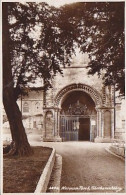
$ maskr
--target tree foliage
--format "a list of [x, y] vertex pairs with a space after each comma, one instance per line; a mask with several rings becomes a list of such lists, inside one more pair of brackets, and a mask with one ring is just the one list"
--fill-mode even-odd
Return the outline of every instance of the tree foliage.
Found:
[[94, 74], [96, 73], [103, 76], [104, 83], [107, 85], [112, 84], [116, 84], [116, 89], [120, 91], [123, 96], [124, 94], [124, 2], [113, 2], [88, 3], [81, 2], [67, 5], [60, 8], [56, 8], [44, 3], [28, 3], [24, 4], [18, 3], [10, 3], [9, 14], [10, 22], [15, 21], [14, 23], [10, 25], [11, 47], [12, 55], [13, 75], [15, 83], [15, 97], [17, 98], [20, 93], [26, 92], [25, 90], [31, 82], [35, 82], [37, 76], [38, 78], [44, 79], [45, 87], [50, 86], [49, 80], [58, 72], [62, 73], [61, 66], [70, 64], [71, 55], [75, 52], [75, 48], [79, 47], [82, 52], [88, 52], [90, 60], [87, 68], [89, 68], [89, 74]]
[[124, 70], [125, 66], [125, 56], [124, 33], [124, 2], [103, 2], [91, 3], [77, 3], [69, 5], [63, 7], [63, 17], [65, 14], [65, 20], [68, 18], [69, 23], [74, 26], [75, 30], [72, 31], [76, 34], [75, 35], [78, 46], [82, 52], [88, 52], [90, 60], [89, 64], [88, 64], [87, 68], [89, 68], [89, 74], [93, 74], [97, 73], [100, 77], [101, 74], [105, 84], [106, 85], [115, 85], [116, 90], [120, 91], [120, 95], [124, 95], [125, 89], [124, 90], [125, 82], [125, 74]]
[[44, 88], [51, 86], [50, 81], [54, 75], [58, 72], [62, 73], [61, 66], [70, 63], [70, 59], [72, 51], [73, 46], [72, 42], [70, 46], [68, 43], [66, 48], [63, 44], [71, 39], [69, 34], [67, 38], [63, 30], [59, 26], [59, 18], [60, 12], [57, 8], [48, 6], [46, 3], [28, 3], [24, 4], [18, 3], [10, 3], [9, 6], [9, 13], [8, 15], [10, 19], [9, 22], [10, 29], [11, 49], [11, 58], [12, 72], [15, 85], [14, 87], [15, 95], [16, 100], [22, 92], [23, 95], [27, 92], [26, 90], [30, 85], [30, 83], [34, 83], [37, 78], [41, 78], [44, 82]]
[[2, 43], [3, 61], [3, 102], [6, 113], [9, 121], [12, 138], [12, 143], [10, 148], [9, 155], [20, 155], [22, 156], [27, 155], [31, 155], [33, 151], [28, 142], [27, 136], [26, 135], [25, 130], [23, 126], [21, 113], [15, 99], [14, 90], [14, 84], [12, 75], [11, 56], [11, 42], [9, 30], [8, 15], [9, 7], [8, 3], [4, 3], [2, 6], [3, 8], [3, 12], [2, 33], [2, 37], [3, 45]]
[[16, 101], [20, 94], [27, 93], [26, 89], [29, 85], [29, 83], [34, 82], [38, 77], [44, 79], [44, 88], [48, 87], [53, 76], [58, 72], [62, 73], [60, 65], [69, 64], [71, 55], [74, 50], [74, 44], [71, 43], [64, 47], [64, 41], [69, 43], [69, 37], [71, 34], [65, 38], [66, 34], [58, 26], [60, 10], [53, 7], [49, 7], [46, 3], [27, 3], [23, 4], [19, 3], [12, 3], [4, 2], [3, 5], [3, 23], [2, 21], [3, 29], [2, 35], [3, 37], [3, 102], [6, 113], [9, 121], [12, 138], [14, 144], [12, 149], [11, 154], [28, 155], [32, 154], [32, 150], [28, 142], [26, 134], [22, 122], [22, 116]]
[[124, 2], [103, 2], [91, 3], [87, 2], [70, 4], [59, 8], [52, 7], [45, 3], [24, 3], [4, 2], [3, 5], [3, 82], [3, 101], [10, 125], [13, 140], [16, 144], [19, 153], [23, 155], [31, 151], [28, 142], [22, 122], [22, 117], [18, 107], [16, 101], [20, 94], [27, 94], [26, 88], [30, 87], [30, 83], [34, 83], [37, 77], [44, 80], [44, 89], [50, 86], [50, 81], [58, 72], [62, 73], [62, 66], [70, 65], [70, 61], [73, 54], [78, 46], [83, 53], [88, 52], [90, 61], [87, 67], [89, 70], [89, 74], [94, 74], [96, 73], [103, 78], [105, 85], [114, 84], [123, 96], [124, 94], [124, 14]]

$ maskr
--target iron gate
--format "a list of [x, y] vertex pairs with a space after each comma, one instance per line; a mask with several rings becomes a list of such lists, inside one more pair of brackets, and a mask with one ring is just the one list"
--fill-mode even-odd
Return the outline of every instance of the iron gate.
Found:
[[63, 141], [78, 141], [78, 137], [79, 125], [79, 117], [73, 116], [64, 116], [66, 115], [62, 116], [61, 114], [60, 121], [60, 136], [62, 137]]
[[80, 119], [84, 118], [84, 119], [88, 118], [90, 121], [90, 125], [89, 123], [90, 129], [89, 128], [90, 133], [89, 140], [92, 141], [94, 141], [94, 139], [96, 136], [96, 125], [92, 125], [91, 122], [92, 118], [90, 118], [90, 116], [85, 117], [72, 115], [68, 116], [70, 115], [65, 116], [67, 115], [61, 115], [60, 118], [60, 137], [61, 137], [63, 141], [77, 141], [81, 139], [79, 139], [80, 127]]
[[60, 137], [62, 137], [62, 140], [65, 141], [77, 141], [79, 140], [80, 126], [80, 119], [86, 119], [86, 118], [90, 119], [89, 122], [90, 133], [89, 138], [90, 141], [93, 141], [94, 137], [94, 131], [90, 123], [91, 119], [95, 117], [96, 113], [97, 112], [88, 109], [86, 105], [82, 105], [78, 100], [77, 103], [69, 106], [68, 110], [63, 111], [63, 110], [61, 111], [60, 120]]

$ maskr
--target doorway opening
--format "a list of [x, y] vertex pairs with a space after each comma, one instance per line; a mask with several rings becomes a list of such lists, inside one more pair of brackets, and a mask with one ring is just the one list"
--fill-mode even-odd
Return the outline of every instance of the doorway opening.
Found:
[[79, 118], [79, 133], [78, 140], [81, 141], [89, 141], [90, 139], [90, 119], [88, 118]]
[[96, 118], [96, 115], [95, 104], [91, 97], [89, 95], [82, 91], [73, 91], [67, 95], [64, 100], [62, 104], [62, 109], [60, 115], [60, 135], [63, 141], [91, 141], [95, 138], [91, 136], [96, 133], [92, 133], [92, 130], [90, 122], [92, 118]]

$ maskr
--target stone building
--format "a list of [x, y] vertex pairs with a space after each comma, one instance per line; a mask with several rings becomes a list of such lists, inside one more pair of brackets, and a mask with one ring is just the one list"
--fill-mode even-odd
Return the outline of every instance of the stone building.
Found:
[[31, 89], [31, 90], [27, 96], [21, 98], [18, 102], [19, 107], [22, 113], [23, 119], [23, 123], [25, 127], [26, 128], [33, 131], [34, 130], [36, 132], [41, 131], [42, 133], [43, 123], [43, 92], [42, 90], [38, 90], [36, 91], [35, 89]]
[[18, 104], [22, 112], [24, 118], [23, 123], [27, 129], [34, 129], [37, 133], [37, 131], [41, 131], [43, 141], [82, 141], [105, 142], [110, 142], [113, 138], [124, 139], [125, 123], [125, 119], [123, 111], [124, 106], [121, 101], [123, 100], [115, 99], [115, 95], [114, 86], [109, 86], [105, 87], [101, 78], [96, 75], [92, 76], [87, 75], [87, 71], [86, 66], [89, 61], [87, 53], [83, 55], [79, 53], [75, 56], [74, 56], [71, 62], [71, 66], [63, 68], [63, 75], [57, 74], [52, 81], [52, 87], [46, 91], [39, 90], [39, 91], [32, 90], [29, 95], [18, 100]]
[[114, 86], [105, 87], [101, 78], [96, 75], [92, 76], [88, 76], [87, 73], [88, 70], [85, 68], [88, 62], [88, 54], [83, 55], [78, 53], [78, 55], [74, 57], [71, 63], [71, 66], [63, 69], [63, 75], [58, 75], [52, 80], [52, 84], [53, 88], [45, 92], [44, 93], [43, 105], [44, 127], [44, 134], [43, 139], [44, 141], [67, 140], [71, 141], [78, 140], [88, 140], [98, 142], [108, 142], [115, 138], [121, 138], [122, 134], [124, 134], [124, 126], [119, 129], [118, 126], [118, 119], [121, 107], [117, 109], [118, 105], [115, 106], [115, 97]]
[[[38, 132], [42, 134], [43, 124], [43, 91], [41, 90], [37, 90], [37, 92], [34, 88], [32, 89], [31, 89], [27, 96], [21, 97], [17, 102], [19, 107], [22, 114], [23, 124], [25, 128], [27, 133], [34, 132], [34, 133], [38, 133]], [[9, 124], [6, 118], [5, 111], [3, 111], [3, 120], [5, 121], [3, 125], [4, 129], [7, 128], [9, 128]]]

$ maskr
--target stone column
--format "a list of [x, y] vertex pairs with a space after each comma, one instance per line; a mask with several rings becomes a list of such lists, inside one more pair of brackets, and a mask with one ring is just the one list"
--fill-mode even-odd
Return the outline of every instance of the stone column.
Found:
[[97, 137], [102, 137], [102, 113], [101, 109], [97, 109]]
[[45, 113], [46, 113], [44, 109], [43, 111], [43, 138], [46, 138], [46, 131], [45, 122], [46, 124], [45, 117]]
[[54, 110], [54, 136], [57, 136], [57, 112], [58, 111]]
[[92, 141], [92, 123], [91, 125], [92, 118], [90, 116], [90, 141]]
[[97, 136], [95, 137], [99, 137], [99, 111], [97, 109]]
[[60, 135], [58, 133], [58, 122], [59, 124], [58, 114], [59, 110], [58, 112], [58, 108], [55, 108], [54, 112], [54, 116], [55, 120], [54, 118], [55, 121], [54, 126], [55, 132], [55, 136], [56, 136]]
[[62, 141], [62, 138], [60, 136], [60, 109], [58, 109], [57, 112], [57, 138], [60, 140], [58, 141]]
[[59, 133], [60, 135], [60, 110], [58, 110], [57, 115], [57, 135], [60, 136]]
[[111, 109], [111, 137], [113, 140], [115, 136], [114, 127], [114, 122], [116, 121], [114, 119], [115, 115], [114, 117], [115, 114], [114, 109], [115, 108]]
[[100, 137], [103, 138], [104, 136], [104, 111], [105, 110], [101, 109], [101, 126]]
[[97, 110], [97, 137], [95, 138], [95, 142], [101, 142], [103, 129], [103, 124], [104, 126], [103, 122], [102, 118], [103, 118], [102, 110], [99, 108], [95, 109]]

